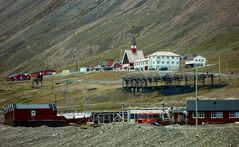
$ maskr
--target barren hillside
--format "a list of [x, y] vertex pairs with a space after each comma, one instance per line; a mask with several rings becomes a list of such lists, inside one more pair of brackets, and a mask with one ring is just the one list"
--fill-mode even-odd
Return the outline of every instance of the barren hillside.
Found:
[[239, 4], [237, 0], [190, 0], [181, 0], [180, 2], [172, 0], [159, 0], [155, 1], [145, 0], [123, 0], [119, 1], [101, 0], [87, 1], [89, 0], [33, 0], [0, 0], [0, 69], [1, 73], [7, 74], [17, 70], [25, 71], [42, 69], [47, 66], [57, 68], [71, 64], [77, 59], [85, 59], [80, 61], [82, 65], [86, 64], [98, 58], [101, 60], [112, 57], [119, 58], [121, 49], [127, 49], [130, 44], [130, 38], [134, 36], [138, 42], [138, 48], [144, 50], [146, 55], [157, 50], [168, 50], [173, 51], [179, 54], [198, 53], [202, 54], [209, 58], [209, 62], [214, 63], [218, 56], [221, 55], [223, 60], [222, 63], [227, 64], [228, 71], [239, 71], [238, 62], [236, 55], [239, 53], [239, 8]]

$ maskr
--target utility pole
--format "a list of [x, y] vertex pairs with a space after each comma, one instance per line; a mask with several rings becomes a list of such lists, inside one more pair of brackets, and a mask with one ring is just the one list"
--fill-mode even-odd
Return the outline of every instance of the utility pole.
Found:
[[53, 82], [53, 86], [54, 96], [55, 105], [57, 106], [57, 100], [55, 87], [55, 82]]
[[124, 102], [122, 100], [122, 113], [123, 123], [124, 121]]
[[221, 63], [220, 59], [221, 60], [219, 55], [219, 62], [218, 60], [219, 64], [219, 86], [221, 86], [221, 66], [220, 63], [221, 65], [220, 61]]
[[86, 110], [86, 97], [84, 97], [84, 103], [83, 101], [84, 105], [84, 113]]
[[79, 70], [79, 59], [77, 59], [75, 60], [76, 64], [76, 72], [80, 71]]
[[198, 93], [198, 65], [196, 65], [196, 70], [195, 75], [196, 73], [195, 77], [196, 75], [195, 82], [195, 110], [196, 116], [195, 123], [197, 128], [198, 124], [198, 99], [197, 101]]

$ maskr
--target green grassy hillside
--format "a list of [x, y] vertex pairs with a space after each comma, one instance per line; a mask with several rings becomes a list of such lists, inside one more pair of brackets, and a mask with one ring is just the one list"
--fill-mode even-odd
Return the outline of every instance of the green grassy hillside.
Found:
[[[122, 81], [121, 77], [130, 74], [127, 72], [94, 72], [86, 74], [77, 73], [66, 76], [58, 76], [44, 77], [43, 86], [41, 89], [31, 89], [31, 81], [3, 82], [0, 83], [0, 107], [12, 103], [22, 103], [26, 104], [39, 103], [55, 103], [55, 97], [59, 111], [83, 111], [85, 106], [85, 111], [101, 111], [105, 110], [112, 111], [112, 110], [121, 111], [123, 101], [125, 107], [155, 106], [159, 106], [163, 101], [168, 106], [184, 106], [187, 99], [195, 99], [195, 93], [191, 93], [169, 96], [162, 95], [160, 91], [156, 91], [148, 93], [131, 93], [125, 92], [122, 88]], [[239, 78], [237, 74], [232, 76], [226, 77], [222, 76], [221, 82], [228, 83], [225, 87], [216, 89], [210, 89], [204, 88], [199, 90], [198, 97], [200, 99], [215, 99], [234, 98], [238, 99], [239, 91]], [[53, 85], [56, 81], [59, 83], [61, 80], [61, 84], [55, 84], [55, 89]], [[218, 84], [218, 80], [215, 78], [215, 84]], [[68, 86], [66, 86], [65, 81], [69, 82]]]
[[[130, 48], [130, 41], [132, 37], [136, 37], [138, 49], [143, 49], [146, 55], [159, 50], [166, 50], [173, 51], [179, 54], [189, 54], [196, 53], [204, 55], [208, 58], [209, 63], [217, 63], [218, 56], [222, 57], [222, 64], [226, 64], [227, 68], [222, 70], [230, 72], [239, 72], [237, 55], [239, 54], [239, 8], [239, 4], [237, 0], [220, 1], [214, 0], [210, 1], [206, 0], [183, 0], [179, 1], [169, 0], [159, 0], [155, 1], [145, 0], [123, 0], [119, 1], [99, 0], [92, 1], [86, 0], [77, 1], [65, 0], [37, 0], [33, 1], [27, 0], [4, 0], [0, 2], [0, 70], [3, 76], [15, 71], [22, 71], [24, 72], [38, 70], [48, 67], [57, 68], [73, 64], [80, 58], [80, 65], [96, 64], [97, 58], [101, 61], [107, 58], [120, 58], [121, 50]], [[218, 68], [214, 67], [209, 70], [215, 71]]]

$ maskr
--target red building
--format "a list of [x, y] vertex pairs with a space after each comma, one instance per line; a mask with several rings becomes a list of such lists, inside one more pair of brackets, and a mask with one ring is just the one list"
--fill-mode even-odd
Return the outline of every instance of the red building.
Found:
[[63, 116], [57, 116], [57, 110], [55, 105], [53, 104], [11, 104], [4, 107], [4, 114], [5, 122], [3, 123], [13, 126], [32, 126], [32, 127], [44, 125], [51, 126], [55, 126], [53, 127], [60, 126], [64, 126], [66, 123], [65, 117]]
[[56, 71], [54, 70], [43, 70], [41, 71], [30, 73], [31, 78], [35, 78], [39, 75], [43, 75], [41, 76], [47, 75], [51, 75], [56, 74]]
[[26, 80], [30, 80], [31, 78], [30, 74], [16, 73], [17, 74], [12, 74], [7, 77], [7, 81], [17, 81]]
[[114, 63], [114, 59], [106, 59], [106, 65], [107, 67], [111, 67]]
[[122, 66], [121, 61], [115, 61], [111, 67], [113, 67], [113, 69], [122, 69]]
[[[198, 109], [198, 124], [207, 123], [228, 123], [239, 122], [239, 100], [199, 100], [197, 101]], [[188, 118], [189, 124], [193, 125], [196, 121], [195, 104], [195, 100], [188, 100], [186, 105], [186, 109], [188, 112]]]

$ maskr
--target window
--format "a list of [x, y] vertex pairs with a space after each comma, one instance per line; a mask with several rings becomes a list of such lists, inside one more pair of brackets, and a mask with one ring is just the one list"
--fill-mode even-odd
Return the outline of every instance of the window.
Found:
[[174, 62], [171, 63], [174, 64]]
[[229, 118], [235, 118], [235, 112], [229, 112]]
[[164, 64], [164, 61], [162, 61], [162, 64]]
[[36, 110], [31, 110], [31, 116], [36, 116]]
[[148, 62], [145, 63], [148, 64]]
[[157, 61], [157, 64], [160, 64], [160, 61]]
[[[198, 118], [204, 118], [205, 116], [204, 112], [198, 112]], [[196, 118], [196, 113], [194, 111], [193, 116], [193, 118]]]
[[179, 64], [179, 62], [176, 63]]
[[160, 59], [160, 56], [158, 56], [157, 59]]
[[223, 112], [211, 112], [211, 118], [223, 118]]
[[169, 59], [169, 56], [167, 56], [167, 59]]
[[164, 56], [162, 56], [162, 59], [164, 59]]
[[169, 64], [169, 61], [167, 61], [167, 64]]
[[197, 59], [194, 60], [197, 62]]
[[211, 112], [211, 118], [216, 118], [216, 112]]
[[229, 118], [239, 118], [239, 112], [229, 112]]
[[172, 56], [172, 59], [174, 59], [174, 56]]

